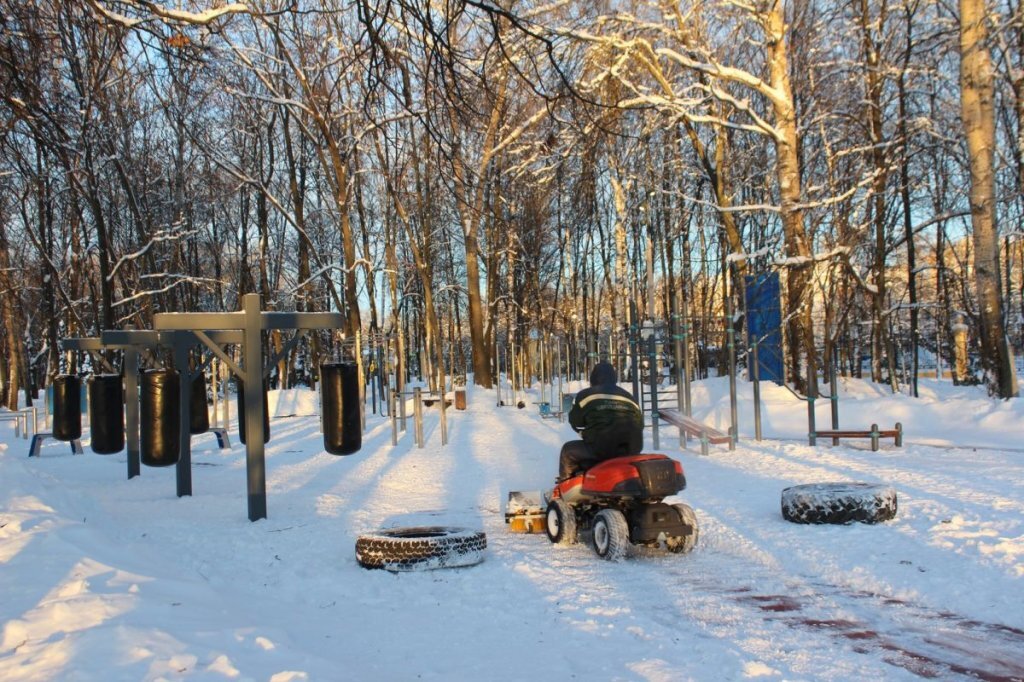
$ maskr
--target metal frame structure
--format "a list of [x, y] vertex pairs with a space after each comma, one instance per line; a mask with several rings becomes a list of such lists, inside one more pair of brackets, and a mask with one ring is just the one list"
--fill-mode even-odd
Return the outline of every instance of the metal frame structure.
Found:
[[[108, 350], [118, 350], [123, 352], [125, 385], [125, 420], [127, 459], [127, 476], [129, 480], [141, 474], [138, 388], [140, 357], [143, 351], [170, 348], [174, 355], [174, 366], [185, 380], [179, 393], [179, 407], [181, 415], [180, 439], [182, 451], [179, 459], [177, 475], [177, 493], [179, 497], [191, 494], [191, 436], [187, 415], [191, 414], [191, 383], [205, 368], [205, 364], [194, 372], [189, 369], [189, 351], [200, 342], [191, 333], [162, 333], [146, 330], [108, 330], [102, 332], [100, 337], [63, 339], [60, 343], [62, 349], [68, 351], [86, 351], [92, 354]], [[214, 433], [222, 450], [231, 447], [226, 428], [210, 427], [210, 431]], [[222, 344], [234, 342], [230, 339], [221, 340]], [[102, 364], [113, 370], [104, 359]]]
[[[263, 380], [280, 360], [293, 349], [306, 331], [317, 329], [342, 329], [345, 324], [345, 316], [340, 313], [262, 312], [258, 294], [245, 294], [241, 311], [217, 313], [159, 313], [154, 316], [154, 329], [161, 331], [188, 332], [205, 345], [244, 383], [248, 516], [251, 522], [267, 517], [266, 494], [265, 454], [263, 434]], [[262, 347], [262, 331], [289, 330], [299, 331], [265, 366]], [[242, 350], [242, 367], [235, 363], [220, 347], [220, 343], [238, 343]], [[179, 473], [183, 464], [179, 459]], [[191, 391], [182, 390], [183, 396]]]

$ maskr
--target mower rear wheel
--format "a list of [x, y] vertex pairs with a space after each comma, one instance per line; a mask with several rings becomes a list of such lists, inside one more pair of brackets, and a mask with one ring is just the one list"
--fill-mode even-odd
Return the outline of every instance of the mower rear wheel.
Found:
[[570, 505], [561, 499], [554, 499], [549, 503], [546, 514], [546, 533], [551, 542], [557, 544], [575, 544], [577, 540], [577, 528], [575, 512]]
[[595, 517], [593, 528], [593, 545], [596, 553], [605, 560], [616, 561], [624, 557], [630, 544], [628, 525], [623, 513], [616, 509], [602, 509]]
[[696, 515], [692, 508], [688, 505], [682, 503], [678, 503], [671, 506], [676, 510], [680, 517], [682, 523], [692, 528], [692, 532], [687, 535], [677, 536], [673, 536], [666, 538], [666, 547], [669, 552], [680, 554], [689, 553], [695, 546], [699, 536]]

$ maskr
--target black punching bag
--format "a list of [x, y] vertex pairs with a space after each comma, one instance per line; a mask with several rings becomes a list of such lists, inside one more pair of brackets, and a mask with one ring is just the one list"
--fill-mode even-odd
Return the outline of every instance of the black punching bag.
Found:
[[190, 434], [195, 435], [205, 433], [209, 430], [209, 415], [207, 401], [207, 397], [205, 376], [205, 372], [200, 372], [192, 382], [191, 387], [190, 409], [191, 413], [190, 418]]
[[78, 376], [71, 375], [56, 375], [53, 381], [53, 437], [57, 440], [66, 442], [79, 439], [82, 433], [81, 418], [81, 382]]
[[140, 425], [141, 429], [140, 448], [141, 460], [144, 465], [157, 467], [176, 465], [180, 455], [180, 405], [179, 400], [180, 382], [178, 372], [170, 369], [148, 370], [142, 374], [141, 391]]
[[321, 409], [325, 451], [335, 455], [348, 455], [357, 452], [361, 447], [361, 424], [358, 369], [354, 363], [330, 363], [321, 365]]
[[[245, 401], [244, 380], [236, 378], [236, 383], [238, 414], [238, 420], [239, 438], [242, 444], [246, 444], [246, 420]], [[264, 418], [264, 443], [269, 442], [270, 438], [269, 415], [267, 394], [265, 382], [264, 384], [262, 394]]]
[[124, 448], [125, 440], [124, 417], [124, 401], [122, 377], [118, 374], [92, 375], [88, 382], [89, 402], [89, 416], [91, 435], [91, 448], [94, 453], [104, 455], [118, 453]]

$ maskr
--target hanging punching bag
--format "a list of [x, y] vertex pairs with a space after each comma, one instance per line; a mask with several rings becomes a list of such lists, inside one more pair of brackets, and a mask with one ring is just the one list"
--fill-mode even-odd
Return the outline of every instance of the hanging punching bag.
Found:
[[326, 363], [321, 366], [321, 410], [325, 451], [335, 455], [348, 455], [357, 452], [361, 447], [361, 424], [358, 369], [354, 363]]
[[191, 386], [190, 413], [190, 433], [193, 435], [205, 433], [209, 430], [209, 414], [207, 402], [207, 397], [205, 373], [201, 371], [193, 380]]
[[91, 448], [94, 453], [104, 455], [118, 453], [124, 448], [125, 440], [124, 415], [124, 399], [122, 377], [118, 374], [102, 374], [92, 376], [88, 381], [89, 405], [89, 417], [91, 436]]
[[160, 467], [177, 464], [180, 454], [180, 405], [179, 400], [180, 382], [178, 372], [170, 369], [147, 370], [142, 374], [140, 418], [140, 451], [142, 463], [148, 466]]
[[[246, 420], [245, 399], [244, 382], [241, 378], [236, 378], [237, 403], [238, 407], [238, 419], [239, 439], [243, 445], [246, 443]], [[269, 415], [266, 384], [264, 382], [262, 394], [264, 421], [264, 443], [269, 442], [270, 438]]]
[[82, 433], [81, 418], [81, 382], [78, 376], [71, 375], [57, 375], [53, 381], [53, 437], [57, 440], [66, 442], [79, 439]]

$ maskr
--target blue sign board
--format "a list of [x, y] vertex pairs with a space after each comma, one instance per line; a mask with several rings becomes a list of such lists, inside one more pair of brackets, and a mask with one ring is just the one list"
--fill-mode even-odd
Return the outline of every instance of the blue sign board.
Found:
[[784, 379], [781, 324], [780, 289], [778, 272], [745, 276], [748, 329], [750, 341], [758, 343], [758, 375], [760, 380], [770, 380], [782, 385]]

